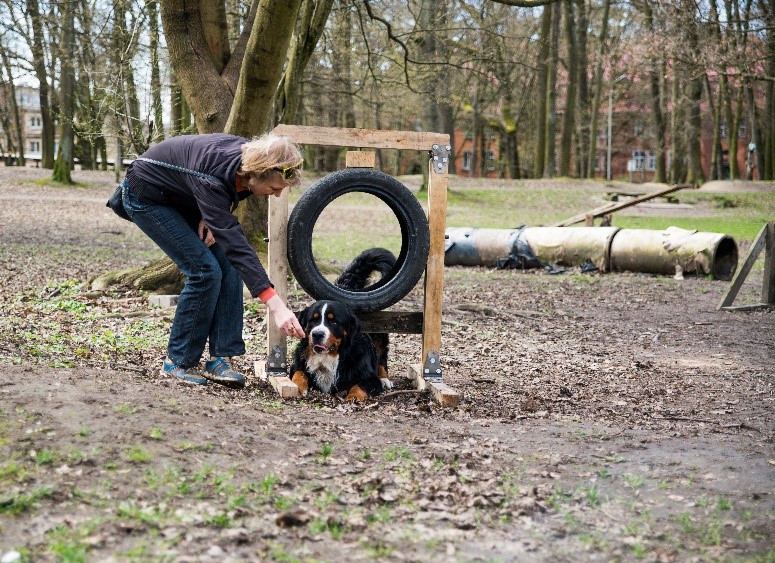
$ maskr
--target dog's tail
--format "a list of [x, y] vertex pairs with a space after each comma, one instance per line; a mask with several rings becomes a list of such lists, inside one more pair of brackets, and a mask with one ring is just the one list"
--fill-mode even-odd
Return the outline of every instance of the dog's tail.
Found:
[[382, 248], [372, 248], [363, 252], [352, 261], [344, 270], [334, 283], [339, 287], [348, 290], [357, 290], [365, 288], [369, 285], [369, 279], [372, 273], [377, 272], [383, 277], [389, 273], [394, 267], [396, 262], [396, 258], [389, 250]]

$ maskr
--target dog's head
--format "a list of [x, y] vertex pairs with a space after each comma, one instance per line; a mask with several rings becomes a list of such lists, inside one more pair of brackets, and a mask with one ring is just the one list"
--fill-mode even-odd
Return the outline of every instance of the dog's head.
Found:
[[357, 317], [349, 306], [343, 303], [334, 301], [317, 301], [302, 311], [299, 316], [299, 320], [304, 330], [309, 343], [310, 354], [326, 354], [337, 355], [348, 340], [360, 331], [360, 323]]

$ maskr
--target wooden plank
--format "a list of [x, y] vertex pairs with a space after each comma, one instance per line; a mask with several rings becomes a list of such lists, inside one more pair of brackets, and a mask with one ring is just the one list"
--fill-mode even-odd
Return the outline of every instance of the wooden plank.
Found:
[[736, 272], [730, 284], [718, 305], [717, 310], [728, 307], [732, 304], [745, 280], [751, 270], [766, 242], [766, 235], [768, 228], [768, 224], [765, 224], [760, 231], [751, 247], [743, 264]]
[[[287, 259], [288, 189], [282, 191], [280, 197], [269, 197], [268, 230], [270, 234], [268, 246], [268, 265], [267, 272], [276, 292], [283, 302], [287, 302], [288, 288], [288, 275], [289, 267]], [[276, 346], [280, 347], [283, 355], [287, 354], [287, 340], [285, 336], [277, 327], [272, 315], [267, 308], [267, 354]]]
[[346, 168], [374, 168], [376, 164], [376, 151], [346, 151]]
[[273, 129], [274, 133], [289, 137], [294, 143], [316, 145], [362, 148], [381, 148], [415, 150], [430, 150], [434, 144], [449, 145], [449, 135], [440, 133], [342, 128], [292, 125], [280, 124]]
[[679, 184], [670, 187], [643, 195], [624, 202], [618, 203], [614, 202], [577, 215], [550, 226], [557, 227], [562, 227], [586, 221], [589, 216], [595, 218], [618, 211], [679, 190], [689, 188], [695, 188], [694, 184]]
[[423, 312], [376, 311], [371, 313], [362, 313], [358, 315], [361, 325], [361, 329], [365, 332], [381, 332], [405, 334], [422, 334], [423, 330]]
[[763, 278], [762, 301], [765, 304], [775, 304], [775, 222], [768, 222], [766, 226], [765, 259]]
[[297, 385], [285, 375], [267, 375], [265, 362], [257, 361], [254, 364], [254, 368], [257, 378], [264, 381], [268, 381], [277, 392], [283, 399], [300, 397], [300, 393]]
[[737, 306], [729, 306], [721, 307], [722, 310], [731, 311], [752, 311], [764, 309], [768, 309], [775, 308], [775, 304], [760, 303], [760, 304], [749, 305]]
[[420, 361], [424, 362], [429, 350], [441, 351], [441, 342], [443, 287], [445, 248], [445, 239], [448, 175], [445, 167], [443, 172], [436, 172], [430, 159], [429, 164], [428, 187], [428, 207], [430, 238], [429, 254], [426, 266], [424, 285], [423, 326], [422, 348]]
[[436, 402], [442, 406], [451, 407], [457, 406], [460, 401], [460, 395], [453, 389], [444, 383], [431, 381], [427, 380], [422, 377], [422, 366], [419, 364], [412, 364], [409, 368], [409, 377], [414, 381], [415, 385], [418, 390], [424, 390], [428, 389], [431, 393]]

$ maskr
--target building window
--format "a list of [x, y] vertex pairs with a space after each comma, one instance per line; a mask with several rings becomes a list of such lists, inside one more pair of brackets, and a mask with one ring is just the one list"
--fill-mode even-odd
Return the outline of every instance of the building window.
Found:
[[634, 135], [637, 137], [643, 136], [644, 128], [642, 123], [636, 123], [634, 127]]
[[738, 137], [745, 137], [746, 135], [746, 124], [744, 120], [741, 120], [739, 124], [738, 133]]
[[722, 138], [723, 139], [727, 137], [727, 126], [725, 122], [719, 124], [719, 132], [720, 138]]
[[463, 152], [463, 170], [467, 171], [471, 171], [472, 157], [472, 152]]
[[633, 169], [635, 171], [640, 171], [644, 170], [644, 165], [646, 154], [644, 151], [638, 150], [632, 151]]
[[32, 116], [30, 119], [30, 126], [33, 127], [40, 127], [42, 124], [42, 118], [39, 116]]
[[36, 141], [30, 141], [29, 150], [34, 153], [40, 152], [40, 142]]
[[496, 169], [496, 165], [494, 151], [487, 151], [487, 162], [486, 166], [487, 170], [494, 170]]
[[656, 169], [656, 155], [648, 150], [647, 154], [646, 163], [646, 170], [649, 171], [655, 171]]

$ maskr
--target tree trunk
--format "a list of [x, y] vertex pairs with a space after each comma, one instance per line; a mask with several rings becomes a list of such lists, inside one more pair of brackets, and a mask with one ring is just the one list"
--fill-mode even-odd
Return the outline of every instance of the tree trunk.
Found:
[[64, 183], [72, 183], [71, 172], [73, 165], [73, 128], [75, 81], [73, 59], [75, 51], [74, 6], [70, 3], [63, 3], [62, 8], [62, 18], [63, 22], [62, 41], [61, 72], [60, 85], [62, 120], [62, 128], [58, 153], [53, 172], [53, 180]]
[[583, 178], [589, 177], [590, 172], [587, 166], [586, 158], [588, 151], [587, 145], [589, 134], [587, 128], [589, 124], [589, 94], [587, 49], [588, 25], [586, 4], [584, 0], [574, 0], [577, 12], [576, 25], [576, 35], [578, 90], [576, 109], [578, 113], [577, 126], [577, 141], [575, 158], [577, 175]]
[[548, 71], [547, 96], [547, 132], [546, 155], [546, 166], [544, 172], [544, 177], [554, 177], [557, 171], [556, 144], [556, 111], [557, 93], [556, 89], [558, 68], [559, 64], [559, 38], [561, 15], [560, 9], [558, 5], [552, 4], [552, 14], [550, 50], [551, 54], [550, 59], [550, 66]]
[[[16, 93], [10, 61], [4, 45], [1, 46], [0, 51], [2, 55], [2, 63], [8, 78], [8, 87], [5, 93], [11, 116], [8, 120], [9, 124], [12, 118], [14, 126], [7, 131], [9, 141], [13, 139], [11, 132], [12, 129], [16, 136], [15, 143], [18, 147], [16, 163], [17, 166], [25, 166], [25, 162], [24, 131], [20, 111], [16, 99]], [[11, 142], [9, 142], [9, 152], [10, 148]]]
[[[654, 132], [655, 169], [654, 182], [666, 182], [666, 127], [663, 109], [663, 89], [662, 54], [655, 55], [649, 60], [648, 71], [648, 79], [650, 91], [650, 104], [652, 124]], [[646, 1], [644, 7], [646, 18], [646, 25], [649, 32], [654, 32], [654, 21], [652, 6]]]
[[576, 33], [572, 5], [573, 0], [565, 0], [562, 4], [563, 10], [565, 35], [567, 50], [567, 82], [563, 120], [561, 133], [558, 170], [560, 176], [566, 177], [570, 175], [570, 167], [573, 144], [573, 138], [575, 131], [575, 121], [577, 98], [578, 72], [579, 63], [576, 39]]
[[150, 52], [151, 74], [151, 97], [154, 115], [154, 119], [150, 133], [152, 142], [158, 142], [164, 139], [165, 135], [163, 119], [163, 109], [161, 75], [159, 57], [159, 22], [157, 6], [157, 0], [146, 0], [146, 6], [148, 11], [150, 40], [149, 47]]
[[610, 0], [604, 0], [599, 39], [599, 49], [598, 53], [594, 79], [594, 94], [590, 116], [591, 116], [588, 135], [587, 160], [587, 166], [590, 178], [595, 176], [595, 164], [597, 160], [597, 144], [599, 124], [599, 114], [602, 103], [603, 75], [603, 65], [605, 57], [608, 40], [608, 23], [610, 8]]
[[536, 114], [536, 127], [532, 177], [539, 177], [543, 176], [546, 165], [547, 108], [549, 60], [551, 35], [552, 9], [551, 5], [547, 5], [543, 9], [541, 17], [539, 44], [539, 51], [537, 63], [536, 98], [537, 109]]

